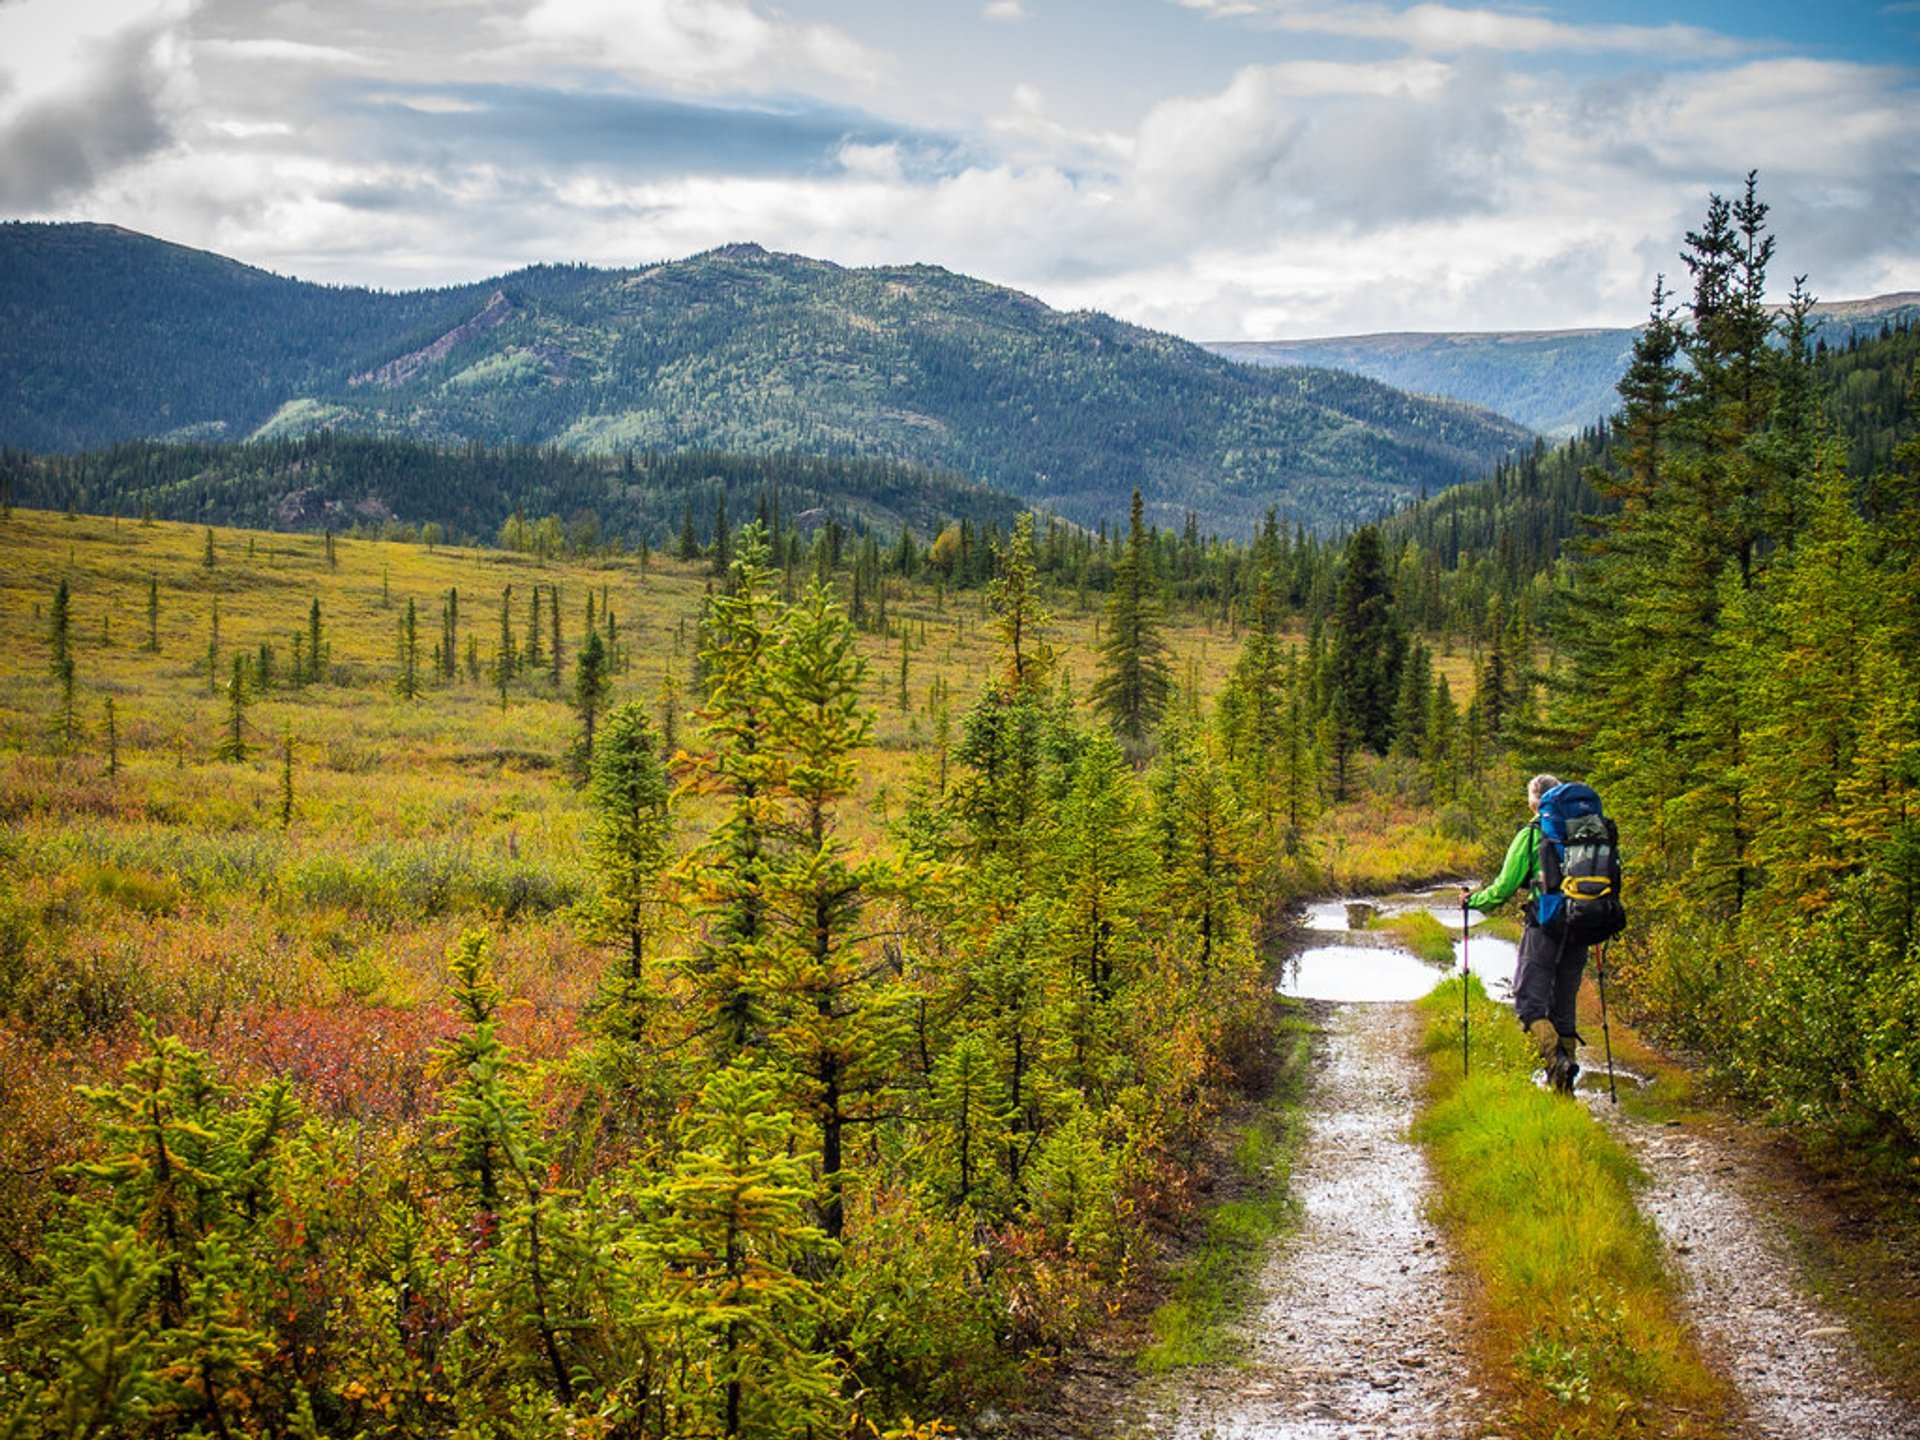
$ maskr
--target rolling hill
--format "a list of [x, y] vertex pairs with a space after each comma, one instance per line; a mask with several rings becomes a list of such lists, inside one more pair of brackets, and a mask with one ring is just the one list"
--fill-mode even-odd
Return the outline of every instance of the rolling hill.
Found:
[[273, 440], [331, 430], [409, 439], [447, 447], [553, 446], [586, 454], [704, 451], [871, 459], [954, 473], [1086, 524], [1120, 516], [1137, 485], [1156, 524], [1178, 524], [1190, 510], [1209, 528], [1243, 534], [1272, 506], [1285, 518], [1324, 529], [1368, 518], [1404, 499], [1481, 474], [1532, 437], [1520, 427], [1470, 406], [1409, 396], [1373, 381], [1320, 369], [1258, 369], [1096, 313], [1059, 313], [1028, 296], [930, 266], [853, 269], [740, 244], [644, 269], [539, 266], [469, 286], [401, 294], [305, 284], [108, 226], [13, 224], [0, 229], [0, 445], [35, 451], [89, 449], [138, 438]]

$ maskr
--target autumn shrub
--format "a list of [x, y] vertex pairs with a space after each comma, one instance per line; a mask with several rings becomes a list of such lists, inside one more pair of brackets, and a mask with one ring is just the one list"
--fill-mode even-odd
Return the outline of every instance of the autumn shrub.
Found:
[[0, 1314], [18, 1298], [19, 1288], [32, 1271], [44, 1229], [60, 1203], [62, 1167], [78, 1159], [90, 1135], [84, 1103], [75, 1085], [103, 1058], [61, 1046], [49, 1046], [14, 1022], [0, 1020], [0, 1111], [7, 1119], [0, 1127]]
[[523, 863], [509, 862], [459, 843], [430, 840], [383, 843], [356, 854], [328, 851], [300, 857], [286, 866], [275, 881], [286, 905], [340, 909], [386, 923], [477, 911], [510, 919], [525, 914], [549, 913], [574, 903], [579, 893], [576, 880]]
[[131, 1064], [120, 1084], [88, 1092], [98, 1129], [99, 1158], [68, 1168], [75, 1194], [49, 1232], [43, 1265], [21, 1308], [21, 1324], [9, 1343], [0, 1407], [14, 1432], [165, 1436], [284, 1427], [308, 1411], [308, 1396], [293, 1372], [281, 1365], [263, 1283], [271, 1271], [274, 1153], [297, 1120], [284, 1085], [269, 1085], [242, 1100], [224, 1089], [199, 1055], [175, 1039], [159, 1037], [147, 1028], [148, 1052]]
[[922, 1190], [901, 1186], [878, 1191], [849, 1218], [849, 1237], [827, 1290], [863, 1393], [862, 1413], [885, 1424], [911, 1414], [952, 1413], [955, 1408], [1004, 1391], [1014, 1383], [1016, 1366], [1000, 1340], [1009, 1298], [980, 1268], [983, 1255], [971, 1209], [947, 1207]]
[[1722, 1079], [1731, 1081], [1741, 1093], [1828, 1144], [1846, 1143], [1864, 1154], [1886, 1149], [1896, 1161], [1920, 1142], [1920, 995], [1914, 947], [1902, 947], [1898, 929], [1873, 912], [1886, 898], [1874, 876], [1858, 876], [1838, 883], [1832, 902], [1815, 913], [1749, 931], [1739, 963], [1725, 967], [1721, 992], [1716, 997], [1734, 1043], [1709, 1048], [1708, 1059]]
[[1097, 1262], [1062, 1249], [1041, 1228], [1013, 1225], [997, 1232], [988, 1267], [993, 1283], [1005, 1289], [1011, 1342], [1017, 1355], [1052, 1356], [1063, 1353], [1108, 1318], [1107, 1304], [1112, 1294]]
[[109, 1037], [128, 1027], [141, 1015], [150, 1015], [162, 1008], [160, 990], [144, 965], [138, 942], [124, 934], [85, 932], [67, 924], [48, 925], [43, 921], [38, 935], [10, 957], [1, 956], [0, 1006], [23, 1031], [47, 1045], [73, 1044]]
[[85, 887], [99, 897], [150, 918], [173, 911], [181, 904], [182, 893], [178, 882], [169, 876], [142, 871], [131, 871], [108, 865], [91, 868], [83, 877]]

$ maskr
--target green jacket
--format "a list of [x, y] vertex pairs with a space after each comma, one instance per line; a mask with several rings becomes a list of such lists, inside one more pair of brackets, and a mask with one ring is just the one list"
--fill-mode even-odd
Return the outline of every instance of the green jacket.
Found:
[[1538, 857], [1539, 829], [1537, 821], [1530, 821], [1518, 831], [1510, 844], [1500, 873], [1488, 886], [1469, 897], [1466, 903], [1475, 910], [1491, 910], [1507, 901], [1525, 884], [1532, 893], [1538, 890], [1539, 861]]

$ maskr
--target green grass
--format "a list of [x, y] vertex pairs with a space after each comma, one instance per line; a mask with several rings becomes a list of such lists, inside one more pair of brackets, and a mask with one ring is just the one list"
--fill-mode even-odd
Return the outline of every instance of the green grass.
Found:
[[1725, 1433], [1730, 1400], [1726, 1385], [1709, 1370], [1684, 1322], [1657, 1234], [1634, 1200], [1643, 1178], [1631, 1156], [1581, 1107], [1532, 1084], [1533, 1050], [1507, 1010], [1490, 1002], [1475, 979], [1471, 992], [1471, 1075], [1462, 1076], [1460, 980], [1448, 980], [1424, 1002], [1430, 1092], [1413, 1132], [1430, 1157], [1440, 1190], [1436, 1214], [1474, 1278], [1475, 1331], [1482, 1363], [1508, 1404], [1513, 1430], [1542, 1437], [1713, 1436]]
[[1417, 910], [1389, 916], [1376, 916], [1368, 927], [1393, 934], [1408, 951], [1429, 964], [1449, 969], [1455, 962], [1454, 946], [1459, 937], [1458, 929], [1442, 923], [1429, 910]]
[[1232, 1363], [1241, 1358], [1245, 1343], [1240, 1324], [1255, 1293], [1257, 1277], [1270, 1245], [1294, 1225], [1298, 1208], [1290, 1190], [1291, 1170], [1302, 1130], [1299, 1103], [1306, 1072], [1311, 1026], [1296, 1009], [1282, 1023], [1275, 1037], [1278, 1064], [1272, 1090], [1240, 1134], [1231, 1154], [1231, 1188], [1239, 1193], [1208, 1208], [1197, 1248], [1180, 1262], [1171, 1276], [1171, 1293], [1150, 1318], [1153, 1340], [1140, 1354], [1138, 1364], [1146, 1374], [1159, 1374], [1194, 1366]]

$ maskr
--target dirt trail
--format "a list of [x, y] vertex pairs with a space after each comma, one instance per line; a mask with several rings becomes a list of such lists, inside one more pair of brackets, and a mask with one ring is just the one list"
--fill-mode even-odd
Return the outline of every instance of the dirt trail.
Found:
[[1698, 1127], [1668, 1128], [1634, 1120], [1608, 1103], [1603, 1089], [1585, 1093], [1596, 1112], [1633, 1150], [1652, 1179], [1640, 1202], [1665, 1239], [1671, 1263], [1684, 1282], [1695, 1322], [1722, 1371], [1732, 1380], [1747, 1411], [1750, 1434], [1770, 1440], [1888, 1440], [1920, 1436], [1920, 1413], [1894, 1396], [1874, 1374], [1840, 1319], [1806, 1293], [1780, 1222], [1770, 1214], [1755, 1164], [1737, 1145]]
[[1264, 1299], [1249, 1320], [1249, 1356], [1243, 1368], [1181, 1380], [1181, 1396], [1160, 1417], [1152, 1432], [1199, 1440], [1328, 1440], [1332, 1437], [1371, 1437], [1375, 1440], [1441, 1440], [1477, 1434], [1475, 1392], [1468, 1384], [1443, 1242], [1423, 1213], [1431, 1187], [1423, 1155], [1406, 1139], [1417, 1085], [1417, 1020], [1409, 1005], [1385, 1004], [1314, 1005], [1325, 1026], [1316, 1042], [1315, 1067], [1303, 1108], [1310, 1121], [1292, 1183], [1303, 1212], [1299, 1228], [1269, 1258], [1261, 1283]]
[[[1423, 1155], [1407, 1138], [1420, 1082], [1419, 1020], [1409, 1003], [1308, 1003], [1321, 1026], [1303, 1111], [1308, 1121], [1291, 1185], [1303, 1211], [1299, 1226], [1268, 1258], [1260, 1280], [1261, 1299], [1247, 1319], [1248, 1360], [1236, 1369], [1190, 1372], [1153, 1391], [1144, 1426], [1136, 1409], [1125, 1433], [1191, 1440], [1461, 1440], [1500, 1433], [1491, 1402], [1472, 1386], [1459, 1338], [1464, 1325], [1443, 1240], [1425, 1216], [1432, 1187]], [[1709, 1354], [1737, 1388], [1748, 1440], [1920, 1440], [1920, 1413], [1877, 1378], [1839, 1317], [1809, 1296], [1757, 1162], [1743, 1147], [1707, 1129], [1668, 1127], [1635, 1120], [1607, 1101], [1597, 1052], [1581, 1095], [1633, 1150], [1652, 1179], [1640, 1202], [1664, 1239]], [[1512, 966], [1512, 945], [1483, 936], [1475, 940], [1475, 969], [1499, 982]], [[1309, 922], [1320, 933], [1343, 931], [1348, 918], [1334, 901]], [[1370, 949], [1379, 939], [1347, 932], [1337, 938]]]

